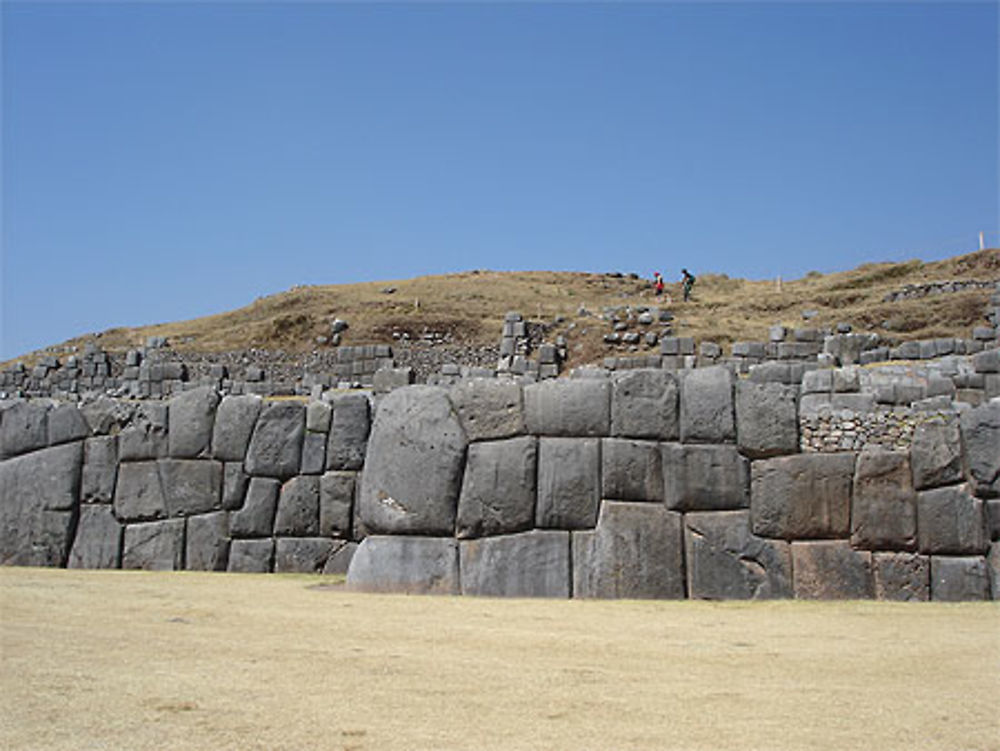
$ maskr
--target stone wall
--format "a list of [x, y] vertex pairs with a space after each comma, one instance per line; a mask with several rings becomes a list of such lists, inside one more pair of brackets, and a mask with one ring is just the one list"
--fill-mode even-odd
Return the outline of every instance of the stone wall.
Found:
[[[327, 392], [317, 400], [268, 400], [255, 395], [222, 395], [211, 385], [189, 388], [166, 401], [62, 403], [43, 399], [0, 401], [0, 561], [6, 564], [109, 568], [346, 572], [349, 585], [361, 590], [557, 597], [986, 599], [1000, 594], [1000, 400], [972, 405], [917, 389], [880, 404], [877, 389], [884, 384], [867, 370], [844, 368], [799, 372], [800, 383], [775, 362], [743, 379], [720, 365], [672, 373], [662, 369], [580, 372], [577, 376], [532, 383], [513, 378], [461, 378], [452, 386], [401, 386], [373, 400], [366, 392]], [[899, 412], [904, 425], [890, 440], [814, 445], [813, 418], [860, 421]]]

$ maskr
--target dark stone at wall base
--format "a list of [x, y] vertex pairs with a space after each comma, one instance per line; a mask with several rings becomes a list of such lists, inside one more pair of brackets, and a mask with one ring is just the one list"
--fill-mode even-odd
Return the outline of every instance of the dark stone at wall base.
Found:
[[184, 567], [185, 519], [172, 519], [170, 520], [148, 522], [128, 525], [125, 529], [122, 562], [122, 569], [158, 570], [163, 571], [180, 570]]
[[121, 559], [122, 533], [123, 527], [115, 518], [112, 509], [109, 505], [88, 504], [81, 507], [76, 533], [67, 562], [67, 568], [96, 569], [115, 569], [120, 567]]
[[291, 479], [281, 488], [274, 525], [274, 535], [279, 536], [300, 536], [305, 537], [316, 536], [319, 532], [320, 488], [320, 477], [308, 475], [301, 475]]
[[278, 496], [281, 486], [277, 479], [255, 477], [250, 480], [245, 502], [242, 508], [232, 513], [230, 517], [230, 532], [233, 537], [268, 537], [272, 535]]
[[986, 600], [990, 599], [990, 575], [985, 558], [981, 556], [949, 557], [940, 556], [931, 556], [931, 598], [936, 601], [953, 601]]
[[794, 594], [796, 599], [871, 599], [874, 593], [870, 552], [852, 550], [847, 541], [830, 541], [791, 542]]
[[465, 540], [460, 543], [461, 592], [467, 595], [518, 597], [551, 597], [568, 598], [570, 591], [570, 540], [568, 531], [534, 530], [529, 532], [474, 540]]
[[[396, 536], [368, 536], [355, 552], [347, 572], [347, 585], [349, 589], [360, 591], [417, 594], [459, 594], [459, 567], [458, 542], [451, 538]], [[397, 389], [388, 396], [402, 391]]]
[[217, 512], [191, 517], [187, 520], [185, 566], [186, 570], [217, 571], [225, 571], [227, 567], [230, 543], [229, 532], [229, 514], [223, 510]]
[[456, 532], [457, 537], [466, 538], [513, 533], [530, 529], [534, 523], [537, 467], [537, 439], [531, 435], [470, 444], [458, 506]]
[[264, 539], [239, 539], [231, 541], [227, 571], [243, 573], [270, 573], [272, 568], [272, 562], [274, 555], [274, 540], [270, 538]]
[[881, 600], [912, 601], [926, 601], [930, 599], [930, 557], [912, 553], [875, 552], [872, 556], [875, 598]]
[[275, 544], [274, 573], [322, 573], [335, 543], [330, 538], [277, 538]]
[[323, 574], [328, 575], [346, 575], [352, 559], [358, 548], [358, 543], [336, 540], [334, 540], [332, 549], [323, 569]]
[[992, 600], [1000, 600], [1000, 544], [995, 543], [990, 546], [986, 561], [991, 586]]

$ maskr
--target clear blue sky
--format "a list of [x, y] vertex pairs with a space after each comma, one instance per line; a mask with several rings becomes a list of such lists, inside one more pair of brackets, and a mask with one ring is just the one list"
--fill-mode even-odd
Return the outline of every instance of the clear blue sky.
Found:
[[390, 279], [476, 268], [662, 272], [674, 279], [681, 268], [755, 278], [844, 269], [869, 261], [940, 258], [975, 249], [979, 230], [998, 245], [998, 11], [996, 3], [592, 3], [392, 4], [181, 2], [46, 3], [3, 2], [2, 359], [91, 331], [191, 318], [234, 308], [291, 286]]

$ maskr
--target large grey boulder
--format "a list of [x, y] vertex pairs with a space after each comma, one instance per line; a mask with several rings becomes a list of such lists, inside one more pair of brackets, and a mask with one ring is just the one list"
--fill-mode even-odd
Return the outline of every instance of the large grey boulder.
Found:
[[738, 511], [689, 513], [684, 516], [684, 538], [687, 567], [688, 597], [703, 599], [760, 599], [787, 598], [792, 596], [792, 565], [790, 548], [787, 542], [755, 537], [750, 530], [750, 513], [745, 511]]
[[165, 459], [158, 462], [161, 485], [168, 515], [172, 517], [192, 515], [212, 511], [221, 508], [222, 481], [222, 462], [209, 460], [175, 459]]
[[680, 441], [687, 443], [721, 443], [734, 442], [736, 438], [733, 387], [733, 377], [730, 371], [721, 365], [687, 371], [681, 383], [680, 398]]
[[328, 438], [328, 434], [315, 432], [307, 432], [304, 437], [300, 470], [302, 474], [318, 475], [323, 473], [326, 465], [325, 461]]
[[930, 557], [913, 553], [875, 552], [872, 556], [875, 598], [881, 600], [912, 601], [926, 601], [930, 599]]
[[275, 544], [273, 538], [265, 539], [237, 539], [232, 541], [228, 560], [227, 571], [242, 573], [269, 573], [272, 569]]
[[265, 476], [286, 479], [299, 473], [302, 446], [305, 430], [305, 409], [303, 405], [295, 402], [276, 402], [266, 406], [258, 417], [248, 448], [245, 466], [248, 473], [253, 476]]
[[816, 538], [847, 537], [850, 530], [851, 494], [855, 456], [849, 453], [832, 454], [804, 454], [754, 461], [751, 467], [751, 519], [753, 534], [764, 537], [791, 540]]
[[518, 534], [461, 541], [460, 548], [461, 594], [500, 597], [550, 597], [569, 598], [570, 589], [569, 532], [534, 530]]
[[463, 379], [451, 388], [449, 395], [469, 442], [501, 439], [520, 435], [525, 432], [523, 391], [521, 385], [515, 381], [493, 378]]
[[212, 444], [212, 451], [214, 458], [229, 462], [242, 462], [246, 456], [253, 431], [263, 403], [261, 397], [254, 395], [244, 395], [236, 396], [228, 395], [223, 398], [217, 408], [213, 425]]
[[230, 543], [229, 530], [229, 514], [225, 511], [218, 511], [211, 513], [191, 517], [187, 520], [185, 566], [186, 570], [217, 571], [227, 570]]
[[109, 503], [113, 500], [118, 470], [117, 436], [95, 436], [84, 441], [84, 456], [81, 479], [80, 498], [85, 503]]
[[319, 534], [326, 537], [349, 537], [351, 533], [351, 524], [353, 513], [353, 501], [356, 490], [356, 473], [347, 471], [330, 471], [320, 477], [319, 516]]
[[176, 458], [194, 458], [208, 454], [212, 441], [216, 410], [219, 404], [219, 396], [212, 387], [203, 386], [179, 393], [170, 400], [168, 411], [168, 443], [170, 456]]
[[456, 535], [460, 538], [468, 538], [512, 533], [530, 529], [534, 523], [537, 467], [537, 439], [531, 435], [470, 444], [458, 505]]
[[748, 460], [739, 454], [735, 446], [719, 445], [686, 445], [661, 444], [665, 499], [668, 508], [685, 511], [731, 510], [746, 508], [749, 504], [749, 483], [750, 473]]
[[278, 496], [281, 485], [278, 479], [255, 477], [250, 480], [243, 507], [230, 515], [230, 529], [232, 537], [260, 537], [272, 535]]
[[657, 442], [612, 438], [602, 439], [601, 452], [601, 466], [602, 498], [627, 501], [663, 501], [664, 485], [660, 447]]
[[274, 526], [274, 535], [309, 537], [319, 535], [320, 489], [320, 478], [316, 476], [301, 475], [291, 479], [282, 486], [278, 502]]
[[125, 529], [122, 562], [122, 569], [158, 570], [162, 571], [181, 570], [184, 562], [185, 520], [181, 519], [166, 520], [127, 525]]
[[958, 418], [951, 419], [938, 419], [919, 423], [914, 430], [910, 458], [913, 485], [917, 491], [960, 482], [963, 478], [962, 449]]
[[366, 453], [371, 425], [370, 408], [368, 398], [365, 394], [344, 394], [336, 397], [333, 402], [333, 412], [326, 453], [326, 470], [360, 470], [365, 463]]
[[67, 561], [67, 568], [98, 569], [114, 569], [120, 566], [123, 526], [115, 519], [112, 509], [109, 505], [90, 504], [82, 506], [74, 540]]
[[909, 456], [905, 452], [864, 451], [857, 458], [852, 495], [851, 530], [851, 545], [857, 549], [907, 551], [916, 549], [917, 538], [916, 497], [912, 484]]
[[[396, 536], [368, 536], [359, 546], [354, 554], [347, 572], [347, 587], [360, 591], [417, 594], [459, 594], [459, 565], [458, 542], [451, 538]], [[406, 388], [389, 393], [390, 397]]]
[[1000, 401], [994, 400], [976, 408], [963, 412], [961, 418], [961, 429], [970, 477], [975, 495], [984, 498], [1000, 497]]
[[48, 432], [47, 425], [49, 405], [43, 402], [33, 401], [19, 401], [4, 409], [0, 423], [0, 457], [11, 457], [41, 449], [48, 445]]
[[318, 400], [308, 402], [306, 414], [306, 426], [307, 432], [328, 433], [330, 428], [333, 410], [332, 405], [324, 401]]
[[920, 552], [941, 555], [977, 555], [985, 553], [988, 545], [984, 507], [983, 501], [971, 495], [965, 485], [923, 491], [917, 494], [917, 510], [918, 544]]
[[611, 435], [621, 437], [675, 440], [679, 437], [679, 386], [676, 376], [668, 371], [657, 369], [637, 369], [615, 373], [612, 380], [611, 413]]
[[536, 516], [536, 526], [541, 528], [576, 529], [592, 528], [596, 524], [601, 492], [600, 475], [600, 440], [595, 438], [540, 438], [538, 453], [538, 482]]
[[322, 573], [326, 575], [346, 575], [354, 555], [359, 547], [358, 543], [340, 540], [333, 540], [331, 550], [323, 569]]
[[529, 433], [551, 436], [608, 436], [610, 428], [610, 399], [611, 387], [608, 379], [556, 379], [524, 386], [525, 422]]
[[990, 599], [990, 574], [985, 558], [981, 556], [947, 557], [940, 556], [931, 556], [931, 598], [936, 601], [953, 601], [986, 600]]
[[91, 435], [90, 426], [83, 414], [75, 404], [66, 403], [54, 406], [48, 413], [47, 421], [49, 445], [56, 445], [85, 439]]
[[847, 541], [835, 540], [791, 542], [794, 591], [795, 599], [871, 599], [874, 593], [870, 552], [853, 550]]
[[312, 538], [278, 538], [275, 542], [274, 573], [322, 573], [333, 548], [334, 541], [328, 538], [310, 537]]
[[667, 510], [661, 504], [604, 501], [602, 505], [597, 527], [594, 531], [574, 532], [572, 536], [573, 572], [573, 597], [592, 598], [680, 599], [685, 596], [683, 554], [681, 530], [681, 515]]
[[129, 425], [119, 433], [119, 460], [123, 462], [154, 459], [168, 455], [168, 409], [166, 404], [150, 401], [142, 403], [133, 416]]
[[750, 381], [739, 381], [736, 385], [736, 400], [735, 405], [737, 444], [741, 452], [747, 456], [756, 459], [799, 452], [798, 388], [775, 383], [758, 383]]
[[[364, 525], [371, 533], [441, 535], [453, 535], [467, 440], [443, 388], [426, 386], [410, 386], [393, 391], [384, 397], [373, 424], [361, 486], [360, 513]], [[334, 433], [336, 428], [338, 406], [334, 408]]]
[[167, 516], [167, 506], [161, 482], [159, 469], [156, 461], [140, 461], [120, 464], [114, 498], [114, 510], [117, 517], [125, 522], [149, 521]]
[[235, 510], [241, 508], [243, 504], [250, 478], [243, 470], [243, 462], [224, 462], [223, 470], [222, 509]]

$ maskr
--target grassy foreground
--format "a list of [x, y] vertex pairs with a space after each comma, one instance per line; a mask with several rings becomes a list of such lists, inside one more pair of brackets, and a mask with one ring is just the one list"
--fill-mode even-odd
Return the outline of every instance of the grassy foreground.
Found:
[[320, 577], [76, 571], [0, 568], [0, 748], [20, 749], [1000, 749], [1000, 608], [997, 604], [743, 603], [503, 600], [362, 595], [324, 588]]

